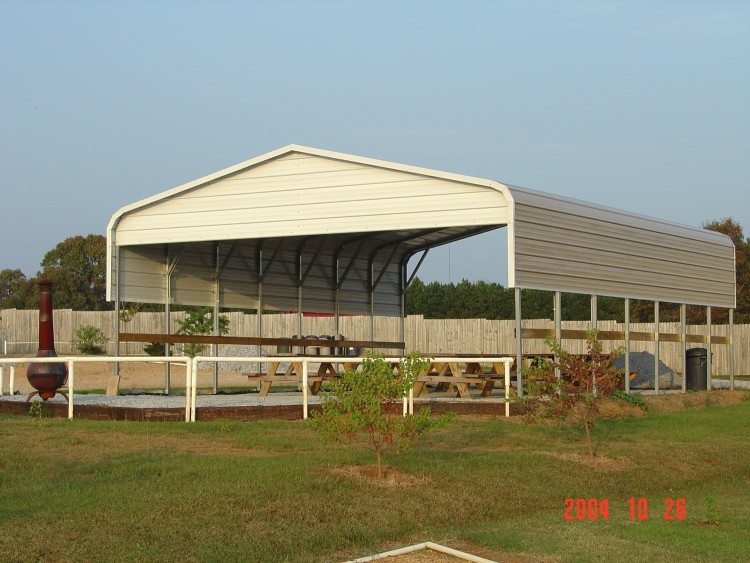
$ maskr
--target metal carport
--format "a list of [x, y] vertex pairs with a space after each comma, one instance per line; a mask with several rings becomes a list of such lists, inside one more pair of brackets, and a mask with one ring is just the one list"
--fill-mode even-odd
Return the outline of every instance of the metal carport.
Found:
[[[735, 308], [734, 248], [729, 238], [717, 233], [488, 180], [294, 145], [290, 145], [121, 208], [112, 216], [107, 229], [107, 298], [119, 305], [121, 301], [250, 309], [258, 310], [258, 335], [262, 335], [262, 311], [298, 311], [313, 311], [334, 314], [360, 314], [404, 317], [408, 261], [415, 256], [421, 260], [430, 248], [493, 229], [508, 227], [508, 285], [517, 289], [517, 325], [520, 329], [520, 289], [528, 288], [699, 305]], [[520, 361], [522, 346], [519, 337], [517, 352]]]

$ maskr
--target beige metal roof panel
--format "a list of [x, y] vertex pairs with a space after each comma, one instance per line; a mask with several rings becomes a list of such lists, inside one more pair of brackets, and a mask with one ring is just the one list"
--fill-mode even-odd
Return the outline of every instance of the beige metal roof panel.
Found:
[[729, 239], [720, 234], [555, 196], [546, 197], [538, 192], [511, 187], [515, 202], [514, 283], [519, 287], [625, 297], [713, 306], [734, 307], [734, 248]]
[[398, 171], [293, 152], [232, 176], [218, 179], [146, 204], [122, 215], [117, 225], [117, 243], [121, 245], [181, 242], [196, 240], [221, 240], [303, 235], [325, 233], [347, 233], [433, 227], [437, 226], [502, 224], [506, 222], [502, 196], [493, 188]]

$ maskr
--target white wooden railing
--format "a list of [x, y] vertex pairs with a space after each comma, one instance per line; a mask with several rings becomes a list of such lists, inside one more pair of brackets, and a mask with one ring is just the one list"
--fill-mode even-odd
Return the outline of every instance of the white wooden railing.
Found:
[[[257, 357], [197, 356], [191, 359], [185, 356], [119, 356], [59, 356], [49, 357], [5, 358], [0, 361], [0, 395], [3, 394], [5, 368], [10, 367], [9, 390], [10, 395], [14, 395], [15, 375], [15, 368], [17, 364], [40, 363], [66, 363], [68, 368], [67, 392], [68, 396], [68, 418], [72, 420], [74, 412], [75, 382], [75, 367], [77, 363], [96, 362], [123, 363], [169, 363], [186, 366], [185, 418], [185, 422], [196, 422], [197, 376], [199, 362], [220, 362], [265, 363], [269, 362], [269, 356]], [[308, 418], [308, 409], [309, 387], [308, 382], [309, 364], [324, 361], [335, 363], [363, 363], [367, 358], [357, 357], [319, 357], [284, 357], [284, 361], [290, 363], [300, 363], [303, 368], [301, 377], [303, 418]], [[446, 358], [440, 357], [439, 362], [459, 362], [504, 363], [505, 401], [505, 415], [509, 417], [510, 395], [510, 368], [514, 360], [508, 357]], [[413, 397], [413, 389], [403, 400], [403, 412], [405, 416], [414, 412]], [[400, 362], [402, 358], [385, 358], [385, 360], [396, 363]]]

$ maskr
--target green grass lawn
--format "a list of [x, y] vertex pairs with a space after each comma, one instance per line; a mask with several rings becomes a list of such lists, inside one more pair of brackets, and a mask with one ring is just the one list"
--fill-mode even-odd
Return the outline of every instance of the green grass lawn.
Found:
[[[425, 437], [412, 452], [386, 458], [400, 479], [385, 484], [359, 477], [341, 468], [373, 464], [373, 454], [355, 447], [323, 443], [305, 423], [285, 421], [196, 423], [107, 422], [6, 416], [0, 419], [0, 561], [341, 561], [423, 541], [480, 548], [484, 553], [532, 561], [739, 561], [750, 555], [750, 399], [731, 406], [710, 406], [601, 422], [595, 430], [600, 460], [589, 464], [578, 428], [461, 418]], [[565, 498], [609, 500], [609, 519], [564, 520]], [[685, 499], [685, 519], [665, 520], [665, 499]], [[628, 500], [648, 501], [648, 518], [631, 520]]]

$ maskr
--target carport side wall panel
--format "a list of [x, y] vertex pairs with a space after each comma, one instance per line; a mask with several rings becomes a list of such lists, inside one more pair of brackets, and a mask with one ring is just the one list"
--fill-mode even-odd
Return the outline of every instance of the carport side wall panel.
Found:
[[648, 221], [642, 217], [585, 204], [576, 206], [567, 201], [543, 200], [539, 197], [525, 198], [523, 190], [515, 202], [515, 283], [518, 287], [615, 296], [701, 305], [734, 307], [734, 270], [728, 267], [734, 263], [734, 249], [729, 239], [718, 234], [655, 220]]
[[227, 177], [128, 212], [121, 218], [117, 227], [117, 238], [120, 245], [203, 240], [221, 240], [331, 233], [377, 231], [420, 228], [501, 224], [506, 222], [502, 194], [493, 188], [353, 163], [295, 153], [257, 166], [238, 175]]
[[219, 300], [220, 306], [226, 308], [257, 309], [259, 301], [258, 289], [257, 246], [253, 241], [236, 241], [231, 248], [222, 248], [224, 252], [219, 255], [223, 267], [220, 273], [219, 294]]
[[[122, 258], [120, 274], [120, 296], [122, 301], [163, 304], [166, 288], [164, 269], [165, 256], [164, 245], [119, 247]], [[213, 296], [212, 268], [204, 268], [206, 256], [205, 248], [198, 263], [188, 252], [176, 265], [172, 277], [172, 304], [189, 305], [206, 305]], [[222, 272], [219, 286], [221, 307], [252, 309], [257, 308], [257, 272], [246, 267], [246, 260], [234, 260], [228, 262]], [[178, 248], [173, 248], [173, 254], [178, 253]]]
[[164, 274], [165, 252], [165, 245], [156, 245], [154, 246], [122, 247], [117, 248], [120, 258], [120, 268], [118, 282], [120, 301], [125, 302], [135, 302], [163, 304], [166, 290], [166, 282]]
[[[180, 254], [181, 245], [171, 245], [171, 254], [176, 260], [171, 281], [172, 305], [205, 305], [213, 298], [213, 243], [188, 243]], [[121, 270], [121, 297], [123, 301], [164, 303], [165, 290], [164, 266], [166, 245], [120, 247], [124, 258]], [[247, 241], [242, 241], [223, 265], [219, 286], [221, 307], [255, 309], [258, 303], [257, 284], [258, 277], [254, 257], [255, 248]], [[299, 239], [290, 239], [277, 254], [277, 259], [264, 265], [264, 311], [297, 311], [297, 274], [294, 267]], [[332, 288], [333, 252], [325, 247], [318, 255], [305, 281], [303, 296], [303, 310], [333, 314]], [[346, 315], [369, 314], [368, 279], [369, 251], [366, 247], [354, 260], [352, 269], [343, 281], [339, 293], [340, 313]], [[399, 278], [399, 258], [393, 258], [374, 291], [375, 315], [396, 316], [400, 315]], [[376, 277], [380, 272], [389, 253], [387, 248], [379, 253], [374, 265]], [[314, 252], [303, 252], [303, 268], [307, 268]], [[341, 261], [348, 264], [352, 254], [344, 250], [339, 257]], [[223, 249], [228, 253], [229, 246], [225, 242]], [[313, 240], [310, 245], [314, 248], [318, 240]]]
[[184, 252], [177, 258], [171, 278], [171, 292], [172, 304], [200, 306], [214, 304], [215, 246], [210, 242], [195, 242], [189, 244]]
[[274, 253], [275, 241], [267, 251], [268, 255], [265, 259], [263, 275], [263, 303], [265, 311], [285, 311], [296, 312], [298, 307], [297, 296], [297, 282], [296, 255], [295, 249], [297, 242], [291, 241], [282, 246], [276, 254], [275, 260], [269, 263], [270, 255]]

